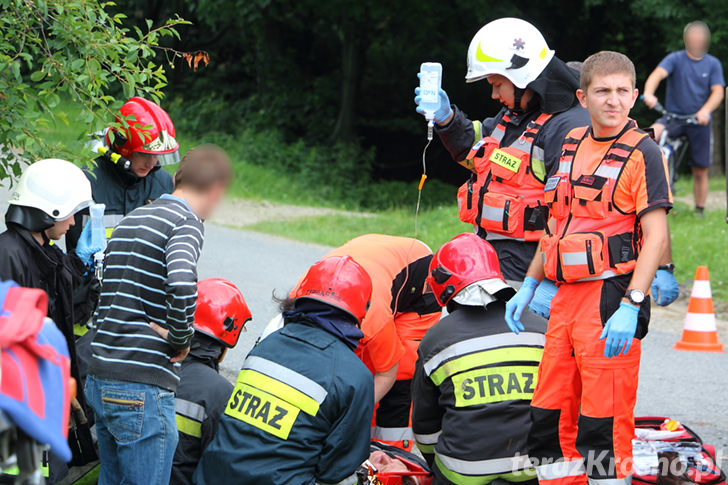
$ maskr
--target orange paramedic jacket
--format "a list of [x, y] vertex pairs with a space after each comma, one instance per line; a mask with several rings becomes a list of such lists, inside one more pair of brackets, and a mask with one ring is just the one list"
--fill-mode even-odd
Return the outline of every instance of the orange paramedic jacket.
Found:
[[326, 256], [350, 256], [368, 272], [373, 282], [373, 290], [370, 308], [361, 326], [364, 336], [356, 350], [357, 355], [372, 373], [387, 371], [399, 362], [397, 380], [412, 379], [419, 342], [427, 330], [439, 320], [440, 312], [423, 315], [397, 312], [397, 304], [405, 290], [400, 291], [409, 267], [420, 260], [426, 259], [426, 267], [432, 256], [432, 251], [427, 245], [417, 239], [376, 234], [368, 234], [356, 238], [333, 250]]

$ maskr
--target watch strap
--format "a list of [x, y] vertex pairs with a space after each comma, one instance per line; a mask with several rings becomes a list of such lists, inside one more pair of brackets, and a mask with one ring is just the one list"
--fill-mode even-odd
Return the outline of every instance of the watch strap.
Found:
[[[625, 294], [625, 298], [633, 305], [637, 306], [641, 306], [644, 301], [646, 300], [646, 296], [641, 290], [635, 289], [628, 289]], [[642, 293], [643, 297], [642, 301], [638, 302], [633, 299], [632, 297], [632, 293], [636, 291]]]

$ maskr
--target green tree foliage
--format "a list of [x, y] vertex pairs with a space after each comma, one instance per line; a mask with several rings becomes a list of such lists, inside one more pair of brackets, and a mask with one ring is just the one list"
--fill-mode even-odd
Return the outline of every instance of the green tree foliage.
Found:
[[[175, 98], [177, 128], [201, 134], [207, 131], [280, 130], [285, 142], [294, 143], [302, 137], [309, 145], [333, 146], [335, 141], [359, 144], [366, 150], [375, 147], [376, 155], [371, 167], [376, 178], [416, 179], [424, 131], [422, 119], [413, 110], [412, 91], [417, 82], [415, 75], [422, 61], [440, 61], [444, 68], [443, 84], [453, 102], [474, 117], [484, 117], [498, 110], [485, 83], [465, 84], [466, 54], [471, 37], [486, 22], [504, 16], [519, 16], [537, 24], [562, 60], [580, 60], [601, 49], [615, 49], [626, 53], [636, 62], [640, 87], [648, 74], [668, 51], [681, 48], [681, 29], [690, 20], [705, 19], [714, 30], [713, 54], [728, 60], [728, 44], [721, 41], [728, 33], [728, 3], [722, 0], [515, 0], [507, 2], [443, 2], [436, 0], [416, 0], [354, 2], [346, 0], [131, 0], [123, 5], [157, 21], [174, 11], [195, 23], [175, 46], [183, 51], [198, 47], [210, 52], [212, 62], [200, 76], [184, 77], [179, 71], [170, 73], [170, 97]], [[432, 175], [458, 182], [466, 173], [450, 163], [441, 145], [432, 146]], [[635, 114], [641, 122], [652, 121], [656, 115], [641, 107]]]
[[129, 97], [139, 95], [158, 101], [167, 82], [163, 64], [156, 60], [160, 52], [166, 55], [165, 61], [171, 63], [179, 52], [159, 44], [165, 36], [179, 40], [176, 26], [188, 23], [177, 16], [170, 20], [162, 20], [156, 24], [149, 20], [132, 27], [124, 26], [126, 15], [122, 12], [114, 13], [115, 3], [95, 0], [0, 0], [0, 153], [0, 180], [10, 175], [18, 175], [21, 170], [21, 160], [30, 161], [41, 157], [62, 156], [73, 159], [75, 154], [64, 153], [54, 140], [45, 139], [41, 130], [61, 115], [55, 111], [62, 97], [69, 97], [82, 108], [81, 119], [91, 132], [114, 119], [114, 110]]
[[[518, 0], [503, 2], [444, 2], [437, 0], [364, 1], [334, 0], [132, 0], [102, 8], [93, 0], [46, 0], [51, 17], [43, 16], [40, 1], [0, 0], [4, 10], [0, 26], [3, 54], [11, 44], [7, 59], [15, 59], [16, 71], [3, 70], [1, 94], [14, 93], [18, 68], [24, 94], [13, 101], [36, 107], [38, 96], [59, 77], [43, 77], [43, 65], [55, 68], [36, 42], [26, 59], [17, 56], [25, 30], [39, 38], [40, 26], [60, 22], [56, 36], [66, 43], [60, 50], [65, 60], [83, 59], [67, 78], [93, 77], [107, 96], [122, 96], [124, 85], [158, 91], [165, 82], [158, 64], [147, 67], [164, 33], [170, 34], [165, 46], [180, 51], [206, 50], [210, 55], [210, 66], [200, 66], [198, 76], [188, 76], [185, 69], [168, 70], [167, 103], [179, 132], [189, 138], [220, 131], [234, 136], [245, 130], [273, 133], [283, 143], [294, 144], [301, 140], [309, 147], [320, 146], [319, 154], [329, 150], [331, 169], [350, 170], [351, 164], [338, 162], [336, 156], [356, 150], [335, 148], [341, 143], [359, 148], [358, 167], [378, 178], [418, 179], [424, 128], [423, 119], [414, 112], [412, 91], [417, 82], [415, 75], [422, 61], [440, 61], [444, 68], [443, 84], [453, 102], [474, 118], [483, 118], [498, 111], [485, 82], [464, 84], [467, 46], [475, 32], [486, 22], [504, 16], [519, 16], [537, 25], [562, 60], [581, 60], [600, 49], [614, 49], [626, 53], [636, 62], [640, 88], [647, 75], [667, 52], [681, 48], [682, 27], [690, 20], [704, 19], [714, 32], [711, 54], [728, 61], [728, 2], [717, 0]], [[450, 162], [442, 146], [436, 142], [430, 149], [430, 175], [458, 183], [466, 172]], [[27, 137], [22, 128], [35, 125], [39, 120], [2, 117], [2, 127], [13, 126], [13, 140]], [[179, 39], [165, 22], [177, 14], [192, 21]], [[108, 63], [93, 60], [108, 57], [136, 81], [127, 84], [126, 73], [117, 78]], [[638, 104], [635, 115], [643, 124], [652, 121], [656, 115]], [[90, 107], [89, 112], [103, 113], [113, 102]], [[146, 19], [162, 27], [145, 38], [150, 29]], [[47, 112], [33, 108], [30, 115], [43, 119]], [[123, 26], [112, 21], [127, 15]], [[136, 49], [135, 43], [147, 44], [147, 49]], [[101, 75], [88, 76], [96, 68]], [[62, 14], [53, 13], [62, 4]]]

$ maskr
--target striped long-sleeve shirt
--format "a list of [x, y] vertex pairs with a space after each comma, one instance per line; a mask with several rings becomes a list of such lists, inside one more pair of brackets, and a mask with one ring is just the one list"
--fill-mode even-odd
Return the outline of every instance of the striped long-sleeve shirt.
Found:
[[[187, 347], [194, 332], [193, 324], [197, 295], [197, 264], [203, 241], [203, 224], [180, 198], [164, 196], [150, 204], [133, 211], [121, 221], [112, 234], [107, 247], [102, 291], [96, 319], [98, 331], [92, 344], [93, 353], [89, 365], [89, 373], [101, 378], [138, 382], [174, 391], [179, 381], [178, 373], [169, 360], [175, 350]], [[153, 331], [148, 322], [154, 322], [170, 331], [166, 341]]]

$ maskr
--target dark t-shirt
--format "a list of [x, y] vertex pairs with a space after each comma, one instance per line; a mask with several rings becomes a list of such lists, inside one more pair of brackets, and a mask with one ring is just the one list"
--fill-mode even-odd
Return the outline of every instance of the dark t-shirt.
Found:
[[694, 60], [689, 57], [684, 50], [669, 54], [658, 64], [668, 72], [666, 99], [666, 109], [671, 112], [683, 115], [695, 114], [705, 103], [710, 95], [711, 87], [715, 85], [725, 86], [725, 82], [721, 62], [713, 56], [706, 54], [701, 60]]

